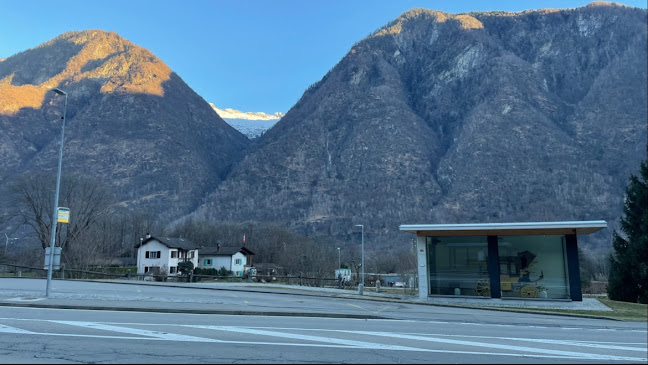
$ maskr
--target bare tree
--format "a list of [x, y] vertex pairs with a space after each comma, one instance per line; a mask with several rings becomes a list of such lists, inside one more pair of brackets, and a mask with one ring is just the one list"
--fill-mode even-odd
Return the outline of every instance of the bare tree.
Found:
[[[70, 208], [70, 218], [67, 224], [57, 224], [57, 245], [65, 250], [86, 242], [87, 238], [86, 234], [100, 219], [108, 214], [114, 201], [113, 196], [107, 187], [95, 180], [80, 176], [65, 176], [61, 178], [60, 205]], [[42, 173], [21, 177], [13, 186], [17, 205], [20, 209], [19, 214], [22, 219], [22, 223], [32, 228], [43, 248], [50, 247], [52, 216], [54, 212], [53, 202], [55, 184], [52, 175]]]

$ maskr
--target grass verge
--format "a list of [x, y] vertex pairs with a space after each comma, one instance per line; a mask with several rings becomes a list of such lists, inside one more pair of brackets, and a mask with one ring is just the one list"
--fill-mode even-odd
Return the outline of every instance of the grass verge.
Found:
[[531, 311], [537, 312], [573, 314], [587, 316], [593, 316], [617, 320], [641, 322], [648, 322], [648, 304], [632, 303], [611, 300], [606, 297], [597, 297], [596, 299], [611, 309], [613, 311], [590, 311], [572, 310], [550, 309], [541, 309], [535, 308]]

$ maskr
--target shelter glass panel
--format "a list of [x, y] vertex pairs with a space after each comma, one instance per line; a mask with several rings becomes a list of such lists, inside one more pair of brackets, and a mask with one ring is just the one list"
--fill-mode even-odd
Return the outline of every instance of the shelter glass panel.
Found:
[[488, 245], [486, 236], [467, 236], [465, 237], [427, 237], [428, 266], [429, 270], [429, 294], [435, 295], [477, 296], [478, 286], [479, 280], [488, 279]]
[[500, 282], [502, 297], [568, 299], [569, 297], [565, 243], [565, 237], [561, 235], [547, 235], [545, 236], [504, 236], [498, 237], [500, 276]]

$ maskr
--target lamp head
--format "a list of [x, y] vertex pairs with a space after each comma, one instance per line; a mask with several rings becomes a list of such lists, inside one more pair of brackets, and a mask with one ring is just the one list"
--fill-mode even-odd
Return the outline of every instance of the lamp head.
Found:
[[354, 226], [358, 227], [363, 227], [363, 225], [361, 224], [358, 224]]
[[50, 91], [53, 91], [58, 94], [61, 95], [67, 96], [66, 95], [68, 94], [62, 90], [58, 88], [54, 88]]

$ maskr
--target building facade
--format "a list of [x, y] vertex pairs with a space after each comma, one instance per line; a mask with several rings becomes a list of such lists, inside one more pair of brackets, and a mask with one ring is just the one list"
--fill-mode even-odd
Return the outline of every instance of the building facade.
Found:
[[179, 274], [178, 269], [178, 263], [185, 261], [191, 261], [196, 268], [198, 264], [198, 250], [197, 246], [188, 240], [180, 238], [174, 238], [162, 237], [158, 238], [148, 235], [140, 244], [135, 247], [138, 249], [137, 260], [137, 274], [167, 275], [172, 276]]
[[220, 244], [215, 247], [202, 248], [200, 252], [200, 258], [198, 263], [198, 267], [208, 269], [212, 268], [218, 270], [224, 267], [225, 269], [229, 271], [235, 276], [243, 276], [246, 271], [246, 267], [252, 266], [252, 257], [255, 253], [244, 247], [235, 247], [221, 246]]

